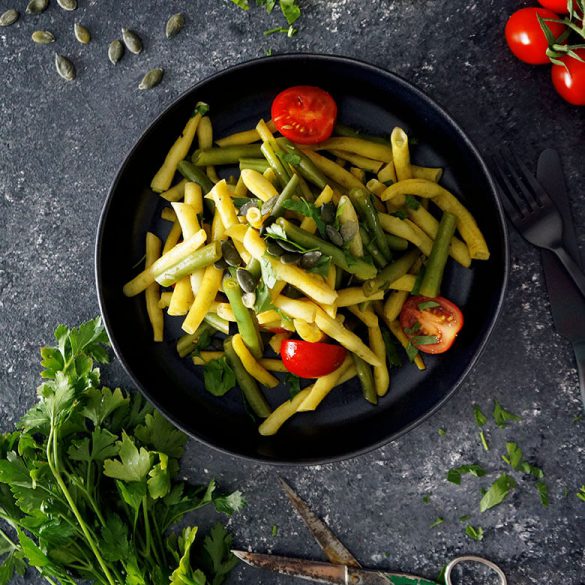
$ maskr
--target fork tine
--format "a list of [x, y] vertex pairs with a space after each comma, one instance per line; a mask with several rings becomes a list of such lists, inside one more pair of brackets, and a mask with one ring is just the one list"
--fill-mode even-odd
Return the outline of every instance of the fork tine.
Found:
[[495, 175], [499, 185], [501, 194], [503, 195], [502, 202], [507, 213], [512, 220], [518, 219], [521, 220], [526, 213], [524, 205], [520, 203], [514, 189], [509, 180], [501, 164], [495, 155], [492, 159], [492, 164], [496, 171]]
[[517, 164], [525, 180], [531, 188], [536, 202], [541, 206], [551, 202], [550, 198], [542, 186], [528, 169], [524, 162], [513, 153], [512, 153]]
[[517, 168], [520, 164], [518, 159], [513, 152], [510, 147], [506, 145], [503, 149], [507, 151], [507, 155], [505, 158], [502, 153], [501, 155], [508, 173], [517, 186], [516, 192], [522, 194], [520, 195], [525, 201], [525, 207], [527, 206], [527, 212], [534, 212], [539, 203], [535, 200], [535, 196], [527, 186], [522, 179], [522, 175], [518, 173]]

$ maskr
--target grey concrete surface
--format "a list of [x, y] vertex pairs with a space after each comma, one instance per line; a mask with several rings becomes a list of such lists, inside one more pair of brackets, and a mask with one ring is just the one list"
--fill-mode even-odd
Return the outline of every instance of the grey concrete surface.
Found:
[[[583, 110], [564, 104], [551, 88], [548, 67], [530, 67], [516, 61], [506, 50], [502, 32], [507, 17], [518, 4], [510, 0], [449, 2], [436, 0], [300, 0], [304, 10], [300, 33], [294, 38], [261, 34], [275, 23], [256, 8], [245, 14], [226, 0], [140, 0], [80, 0], [77, 12], [64, 13], [53, 0], [47, 13], [27, 17], [0, 32], [0, 430], [8, 430], [33, 401], [38, 378], [38, 347], [49, 340], [57, 323], [76, 324], [98, 313], [93, 273], [93, 245], [99, 213], [116, 170], [145, 127], [181, 92], [213, 72], [267, 52], [312, 51], [358, 57], [400, 74], [443, 104], [484, 152], [506, 139], [530, 161], [545, 147], [558, 148], [562, 157], [581, 245], [585, 244], [585, 123]], [[585, 424], [571, 346], [553, 330], [538, 253], [512, 232], [511, 238], [512, 272], [503, 313], [485, 353], [458, 393], [438, 414], [401, 439], [366, 456], [335, 465], [280, 470], [366, 566], [417, 572], [432, 579], [447, 560], [461, 553], [478, 553], [500, 563], [512, 584], [552, 583], [585, 584], [585, 504], [574, 495], [584, 482]], [[229, 522], [238, 546], [317, 559], [321, 554], [277, 488], [274, 468], [240, 462], [191, 441], [185, 461], [185, 474], [195, 481], [214, 476], [227, 488], [242, 488], [250, 504]], [[519, 487], [508, 501], [485, 513], [479, 514], [480, 487], [487, 487], [497, 471], [506, 469], [500, 458], [507, 439], [519, 442], [531, 461], [544, 469], [550, 489], [550, 507], [542, 508], [532, 482], [518, 475]], [[474, 402], [489, 411], [494, 397], [523, 419], [505, 430], [486, 427], [491, 450], [486, 453], [479, 442], [472, 412]], [[128, 55], [114, 68], [107, 59], [107, 46], [124, 25], [136, 29], [144, 38], [145, 50], [141, 56]], [[455, 464], [480, 462], [494, 473], [486, 478], [465, 477], [460, 487], [445, 481], [446, 471]], [[238, 567], [229, 583], [288, 584], [295, 580]], [[53, 50], [69, 55], [78, 67], [77, 81], [68, 84], [58, 77], [53, 66]], [[165, 18], [179, 10], [187, 14], [186, 30], [170, 42], [163, 37]], [[149, 93], [135, 89], [144, 72], [155, 65], [166, 69], [163, 84]], [[482, 543], [469, 540], [459, 517], [466, 514], [486, 531]], [[86, 47], [75, 42], [72, 24], [78, 19], [91, 29], [94, 41]], [[38, 27], [53, 30], [58, 42], [51, 46], [36, 46], [29, 36]], [[114, 363], [107, 378], [129, 386], [125, 373]], [[24, 16], [25, 0], [0, 0], [0, 12], [15, 5]], [[429, 526], [440, 515], [446, 521], [435, 529]], [[31, 573], [19, 582], [38, 583]]]

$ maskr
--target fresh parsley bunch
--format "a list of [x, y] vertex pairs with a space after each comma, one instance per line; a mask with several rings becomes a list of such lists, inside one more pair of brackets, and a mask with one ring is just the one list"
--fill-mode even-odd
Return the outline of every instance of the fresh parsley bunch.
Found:
[[218, 511], [230, 514], [244, 505], [240, 491], [224, 496], [217, 494], [214, 480], [206, 486], [192, 486], [176, 479], [186, 438], [138, 395], [100, 386], [100, 371], [94, 364], [108, 362], [106, 334], [98, 318], [71, 330], [62, 325], [55, 330], [56, 346], [41, 349], [44, 383], [38, 387], [38, 403], [22, 417], [16, 431], [0, 435], [0, 517], [9, 526], [0, 532], [0, 585], [9, 583], [15, 572], [20, 574], [32, 566], [51, 584], [74, 584], [81, 580], [104, 585], [161, 585], [165, 584], [220, 585], [237, 561], [230, 552], [231, 540], [223, 525], [217, 523], [204, 538], [196, 540], [197, 528], [192, 526], [178, 533], [171, 529], [189, 512], [212, 503]]

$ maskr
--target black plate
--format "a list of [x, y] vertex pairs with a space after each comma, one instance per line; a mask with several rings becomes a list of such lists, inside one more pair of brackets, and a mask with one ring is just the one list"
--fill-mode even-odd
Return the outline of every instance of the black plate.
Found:
[[[303, 54], [265, 58], [235, 66], [201, 82], [178, 98], [145, 132], [120, 169], [104, 207], [98, 231], [96, 250], [96, 277], [101, 311], [116, 354], [143, 393], [180, 428], [204, 443], [231, 454], [271, 463], [320, 463], [361, 454], [399, 436], [433, 413], [450, 397], [472, 367], [485, 344], [500, 310], [508, 272], [508, 247], [504, 220], [491, 178], [475, 147], [448, 114], [419, 90], [397, 76], [370, 65], [345, 58]], [[426, 358], [428, 369], [422, 374], [412, 364], [393, 372], [390, 393], [374, 408], [363, 400], [356, 380], [333, 392], [316, 412], [294, 416], [274, 437], [262, 438], [244, 408], [238, 390], [219, 400], [205, 391], [198, 369], [176, 355], [173, 341], [180, 330], [180, 317], [167, 326], [168, 342], [153, 344], [143, 296], [127, 299], [122, 294], [122, 286], [136, 271], [133, 267], [143, 258], [145, 233], [149, 229], [163, 229], [158, 219], [163, 202], [147, 186], [198, 100], [209, 102], [216, 137], [253, 127], [260, 117], [268, 118], [270, 103], [279, 90], [295, 84], [319, 85], [329, 91], [338, 102], [341, 122], [374, 133], [388, 133], [398, 124], [416, 139], [412, 160], [418, 164], [446, 167], [443, 184], [454, 191], [475, 215], [491, 249], [491, 259], [486, 262], [475, 261], [470, 271], [450, 263], [443, 294], [459, 304], [465, 315], [465, 325], [453, 348], [445, 356]], [[288, 394], [284, 388], [266, 393], [274, 405], [283, 401]]]

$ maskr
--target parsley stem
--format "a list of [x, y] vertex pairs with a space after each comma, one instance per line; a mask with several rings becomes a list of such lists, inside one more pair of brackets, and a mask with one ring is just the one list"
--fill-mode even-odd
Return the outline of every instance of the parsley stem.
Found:
[[12, 548], [14, 549], [18, 548], [17, 546], [4, 531], [0, 529], [0, 536], [9, 543]]
[[52, 416], [51, 427], [47, 444], [47, 459], [49, 467], [59, 487], [77, 520], [87, 542], [110, 585], [116, 585], [107, 566], [98, 549], [93, 537], [90, 532], [77, 507], [64, 481], [58, 468], [58, 449], [57, 430], [54, 423], [54, 419]]

